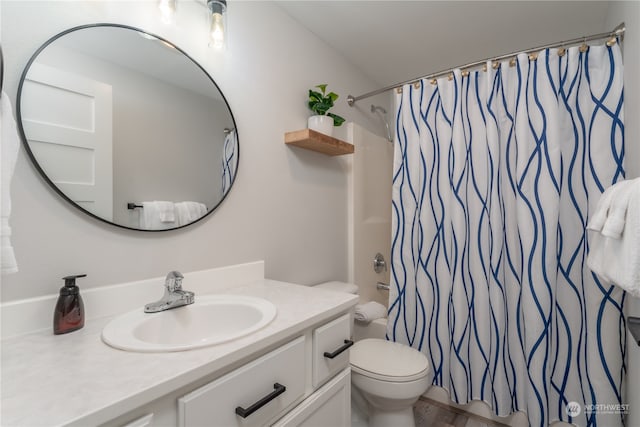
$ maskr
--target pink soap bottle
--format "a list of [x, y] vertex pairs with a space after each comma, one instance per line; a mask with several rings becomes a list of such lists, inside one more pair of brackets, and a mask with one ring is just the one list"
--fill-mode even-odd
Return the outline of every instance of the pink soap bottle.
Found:
[[65, 284], [60, 290], [60, 294], [55, 308], [53, 324], [54, 335], [63, 334], [80, 329], [84, 326], [84, 306], [78, 287], [75, 282], [76, 278], [86, 277], [86, 274], [63, 277]]

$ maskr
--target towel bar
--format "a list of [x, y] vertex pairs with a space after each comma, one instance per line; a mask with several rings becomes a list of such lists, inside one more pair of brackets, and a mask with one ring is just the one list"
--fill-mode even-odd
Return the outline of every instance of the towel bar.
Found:
[[143, 205], [140, 205], [130, 202], [128, 203], [127, 204], [127, 209], [132, 210], [138, 208], [143, 208]]
[[627, 322], [628, 328], [637, 344], [640, 345], [640, 317], [636, 317], [628, 316], [627, 318]]

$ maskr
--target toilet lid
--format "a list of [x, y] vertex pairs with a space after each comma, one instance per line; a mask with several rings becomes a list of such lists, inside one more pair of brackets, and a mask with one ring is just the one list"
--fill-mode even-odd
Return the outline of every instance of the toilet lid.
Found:
[[365, 339], [355, 343], [350, 350], [350, 364], [355, 371], [381, 380], [394, 381], [411, 381], [424, 376], [428, 373], [429, 364], [426, 355], [406, 345], [381, 339]]

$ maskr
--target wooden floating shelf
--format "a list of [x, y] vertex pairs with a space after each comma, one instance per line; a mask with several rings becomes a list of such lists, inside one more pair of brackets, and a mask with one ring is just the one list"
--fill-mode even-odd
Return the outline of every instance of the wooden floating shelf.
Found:
[[354, 145], [316, 131], [309, 129], [303, 129], [303, 130], [288, 132], [285, 135], [285, 143], [325, 154], [330, 156], [334, 156], [354, 153]]

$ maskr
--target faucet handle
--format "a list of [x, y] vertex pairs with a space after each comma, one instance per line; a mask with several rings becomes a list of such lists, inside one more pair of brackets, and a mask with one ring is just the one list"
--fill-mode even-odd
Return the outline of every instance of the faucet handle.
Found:
[[176, 271], [172, 271], [167, 274], [165, 282], [166, 289], [170, 292], [172, 292], [183, 289], [182, 288], [181, 284], [184, 277], [180, 272]]

